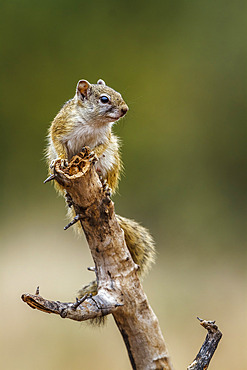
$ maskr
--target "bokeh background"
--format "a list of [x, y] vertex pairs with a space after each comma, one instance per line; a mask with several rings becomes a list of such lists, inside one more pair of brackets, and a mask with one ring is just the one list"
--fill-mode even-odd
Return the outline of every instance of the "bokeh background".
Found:
[[176, 369], [185, 369], [195, 356], [207, 333], [197, 323], [196, 316], [217, 321], [224, 335], [211, 364], [210, 369], [246, 369], [246, 158], [246, 3], [240, 0], [234, 1], [166, 1], [109, 0], [101, 1], [61, 1], [0, 0], [1, 88], [1, 224], [0, 275], [1, 301], [0, 368], [13, 370], [46, 369], [108, 369], [128, 370], [130, 366], [122, 338], [110, 317], [105, 327], [99, 329], [32, 310], [21, 301], [20, 297], [23, 292], [34, 292], [38, 284], [44, 297], [65, 301], [73, 299], [81, 285], [94, 277], [86, 269], [92, 262], [86, 242], [77, 238], [71, 229], [64, 233], [63, 228], [67, 221], [64, 201], [57, 196], [52, 186], [42, 184], [47, 175], [43, 153], [48, 125], [64, 102], [73, 96], [77, 81], [83, 77], [94, 83], [102, 77], [108, 85], [121, 92], [130, 108], [128, 115], [115, 126], [114, 131], [122, 140], [122, 153], [125, 169], [118, 194], [114, 199], [117, 212], [139, 221], [150, 229], [156, 241], [158, 254], [157, 263], [144, 283], [145, 290], [157, 315]]

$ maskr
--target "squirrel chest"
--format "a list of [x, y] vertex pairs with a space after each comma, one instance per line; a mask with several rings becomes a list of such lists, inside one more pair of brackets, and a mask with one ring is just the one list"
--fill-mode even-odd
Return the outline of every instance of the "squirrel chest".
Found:
[[127, 113], [128, 107], [120, 94], [111, 88], [105, 85], [104, 81], [100, 80], [95, 84], [91, 84], [85, 80], [80, 80], [77, 85], [75, 96], [65, 104], [54, 119], [50, 128], [48, 137], [49, 143], [47, 150], [47, 156], [50, 161], [60, 158], [68, 161], [76, 154], [81, 151], [84, 146], [88, 146], [94, 151], [98, 158], [95, 168], [102, 176], [110, 182], [114, 190], [118, 182], [121, 165], [119, 154], [119, 146], [117, 137], [113, 135], [111, 129], [113, 124]]
[[[74, 127], [72, 132], [63, 138], [64, 144], [67, 150], [68, 160], [74, 155], [81, 151], [84, 146], [88, 146], [94, 150], [96, 148], [96, 154], [98, 154], [98, 160], [95, 166], [96, 170], [104, 177], [112, 168], [116, 162], [116, 153], [118, 150], [118, 142], [116, 137], [111, 134], [111, 124], [105, 125], [101, 127], [96, 128], [84, 123], [79, 123]], [[97, 147], [101, 148], [99, 155], [97, 152]]]
[[[60, 160], [65, 164], [75, 155], [81, 151], [83, 147], [88, 146], [96, 155], [98, 159], [94, 165], [96, 170], [107, 183], [113, 194], [116, 192], [122, 166], [119, 150], [118, 138], [112, 132], [112, 125], [127, 113], [128, 107], [120, 93], [107, 86], [104, 81], [100, 79], [96, 84], [91, 84], [86, 80], [80, 80], [77, 85], [75, 96], [65, 103], [54, 119], [49, 129], [48, 138], [48, 144], [46, 152], [47, 159], [50, 175], [57, 159]], [[154, 261], [154, 257], [155, 253], [153, 240], [147, 229], [140, 225], [136, 222], [120, 216], [116, 216], [119, 224], [123, 230], [127, 246], [134, 261], [139, 267], [138, 274], [142, 276], [149, 270], [151, 265]], [[97, 282], [95, 281], [80, 289], [79, 296], [80, 298], [88, 294], [96, 295], [97, 291]], [[66, 193], [63, 187], [56, 183], [54, 184], [59, 193], [66, 196]], [[75, 216], [73, 208], [69, 208], [70, 217]]]

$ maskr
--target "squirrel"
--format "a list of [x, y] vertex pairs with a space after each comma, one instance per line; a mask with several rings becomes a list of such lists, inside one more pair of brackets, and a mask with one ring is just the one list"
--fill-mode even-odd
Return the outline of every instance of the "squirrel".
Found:
[[[126, 114], [129, 108], [123, 99], [120, 93], [107, 86], [103, 80], [99, 79], [96, 84], [91, 84], [86, 80], [79, 80], [76, 89], [76, 93], [74, 97], [65, 103], [52, 122], [48, 132], [48, 145], [46, 151], [46, 156], [50, 173], [54, 164], [57, 159], [61, 159], [63, 164], [66, 165], [74, 155], [81, 151], [84, 146], [88, 146], [96, 155], [98, 159], [95, 165], [96, 170], [101, 177], [106, 180], [113, 194], [116, 192], [122, 167], [119, 150], [120, 145], [118, 139], [112, 132], [112, 128], [113, 124]], [[139, 266], [138, 273], [141, 278], [148, 272], [155, 258], [155, 249], [153, 240], [148, 230], [135, 221], [116, 215], [118, 221], [124, 232], [126, 244], [135, 263]], [[93, 281], [78, 292], [78, 297], [80, 298], [87, 294], [97, 295], [97, 282]], [[66, 198], [66, 192], [59, 184], [55, 183], [56, 190]]]

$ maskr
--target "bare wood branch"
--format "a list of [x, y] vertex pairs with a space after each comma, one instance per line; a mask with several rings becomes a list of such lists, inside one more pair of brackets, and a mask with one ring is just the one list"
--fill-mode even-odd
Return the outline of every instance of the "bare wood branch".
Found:
[[86, 297], [82, 300], [75, 302], [66, 302], [54, 301], [46, 299], [39, 295], [23, 294], [21, 298], [25, 302], [31, 307], [47, 313], [59, 314], [63, 318], [68, 318], [77, 321], [83, 321], [96, 318], [97, 317], [101, 317], [107, 314], [113, 313], [114, 311], [119, 305], [115, 303], [110, 304], [109, 301], [105, 301], [105, 297], [100, 297], [100, 294], [94, 297]]
[[202, 346], [195, 359], [190, 365], [187, 369], [188, 370], [205, 370], [207, 369], [216, 349], [220, 340], [222, 336], [222, 334], [215, 323], [215, 321], [208, 321], [197, 318], [199, 319], [201, 325], [208, 331], [206, 338]]
[[[118, 223], [115, 215], [113, 203], [109, 196], [109, 190], [101, 182], [93, 166], [96, 159], [88, 149], [84, 149], [84, 151], [73, 158], [65, 169], [61, 167], [61, 162], [57, 161], [54, 170], [54, 179], [66, 189], [70, 197], [76, 213], [81, 216], [78, 218], [85, 233], [94, 262], [98, 286], [98, 294], [93, 297], [87, 297], [80, 303], [64, 303], [46, 300], [39, 295], [23, 294], [22, 299], [32, 307], [50, 313], [54, 313], [67, 318], [80, 321], [112, 313], [124, 340], [133, 369], [160, 369], [171, 370], [172, 367], [166, 346], [156, 317], [149, 304], [136, 272], [138, 268], [134, 263], [126, 246], [123, 232]], [[46, 181], [52, 181], [51, 177]]]

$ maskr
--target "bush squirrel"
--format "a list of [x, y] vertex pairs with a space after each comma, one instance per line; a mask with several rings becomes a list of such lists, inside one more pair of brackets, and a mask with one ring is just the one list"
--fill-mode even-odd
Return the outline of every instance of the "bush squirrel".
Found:
[[[129, 108], [120, 94], [113, 89], [107, 86], [101, 78], [96, 84], [91, 84], [85, 80], [80, 80], [77, 85], [75, 97], [66, 102], [54, 119], [49, 129], [48, 138], [48, 144], [46, 152], [47, 161], [50, 169], [50, 164], [58, 159], [62, 159], [65, 164], [76, 154], [81, 151], [84, 146], [89, 146], [99, 158], [95, 165], [97, 171], [102, 178], [106, 180], [113, 193], [117, 190], [122, 165], [119, 152], [119, 142], [117, 137], [113, 134], [111, 129], [114, 123], [126, 114]], [[155, 252], [153, 240], [147, 229], [132, 220], [117, 215], [117, 219], [124, 232], [126, 244], [134, 261], [139, 267], [139, 276], [143, 277], [154, 261]], [[79, 298], [88, 293], [97, 294], [97, 283], [94, 281], [79, 291]], [[65, 196], [65, 192], [61, 186], [55, 183], [56, 189]]]

